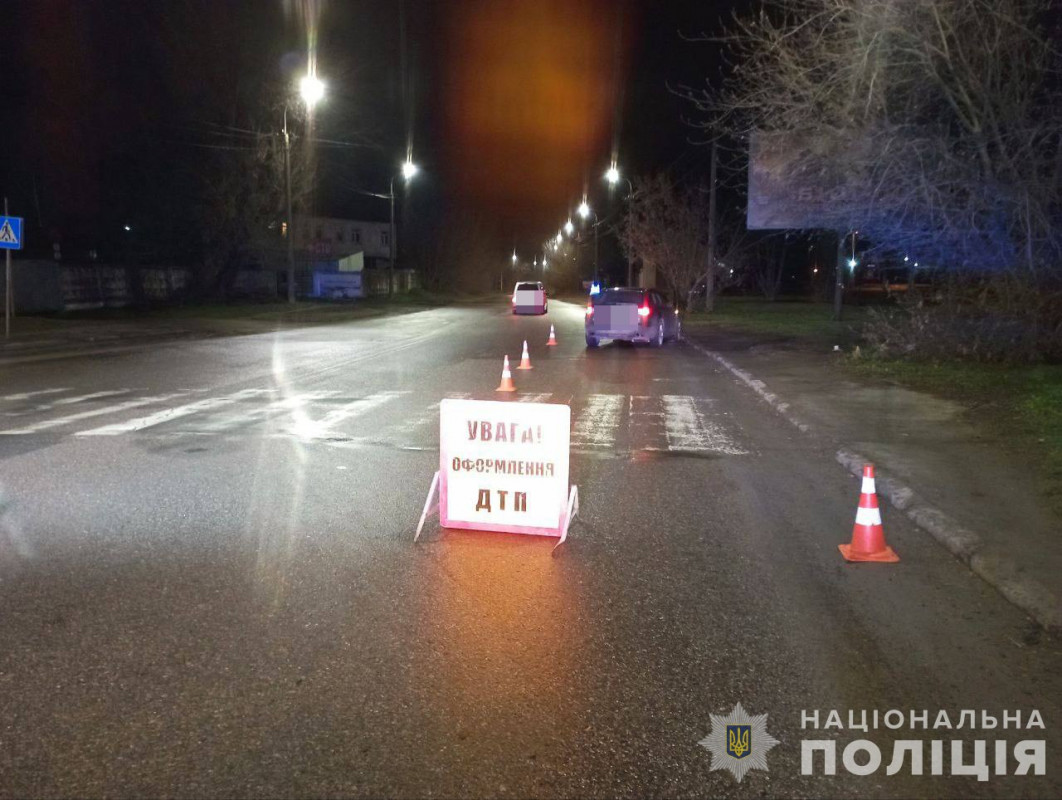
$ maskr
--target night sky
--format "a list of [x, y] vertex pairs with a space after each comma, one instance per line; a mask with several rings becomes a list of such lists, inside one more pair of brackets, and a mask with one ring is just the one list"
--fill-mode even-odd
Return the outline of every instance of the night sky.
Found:
[[[335, 0], [320, 4], [316, 35], [318, 72], [328, 85], [328, 98], [314, 116], [320, 164], [314, 209], [321, 214], [385, 219], [388, 204], [358, 192], [384, 192], [408, 147], [423, 168], [403, 210], [408, 218], [461, 210], [485, 219], [490, 235], [531, 251], [561, 223], [585, 190], [599, 204], [608, 202], [602, 174], [613, 156], [628, 175], [666, 168], [682, 180], [704, 180], [708, 150], [688, 143], [700, 135], [681, 121], [690, 108], [667, 90], [667, 83], [698, 83], [719, 73], [715, 46], [683, 42], [678, 32], [716, 31], [734, 3], [658, 2], [647, 0]], [[298, 0], [262, 0], [253, 2], [106, 0], [18, 0], [5, 4], [5, 26], [19, 32], [0, 52], [6, 106], [0, 140], [0, 184], [37, 243], [110, 241], [126, 223], [163, 241], [179, 261], [180, 242], [193, 240], [197, 180], [204, 153], [247, 144], [249, 132], [281, 127], [271, 102], [306, 69], [308, 45], [314, 38]]]

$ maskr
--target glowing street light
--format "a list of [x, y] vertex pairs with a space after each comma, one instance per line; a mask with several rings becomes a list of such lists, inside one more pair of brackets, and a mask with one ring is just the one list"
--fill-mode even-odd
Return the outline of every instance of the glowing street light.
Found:
[[570, 218], [569, 218], [564, 226], [564, 231], [567, 235], [571, 236], [574, 230], [574, 226]]
[[511, 257], [512, 262], [514, 265], [516, 264], [518, 259], [517, 256], [515, 248]]
[[620, 173], [615, 163], [613, 163], [605, 173], [605, 177], [609, 184], [615, 185], [620, 179]]
[[563, 236], [561, 232], [558, 232], [557, 236], [555, 238], [555, 247], [560, 245], [561, 244], [563, 240]]
[[855, 268], [857, 264], [857, 260], [855, 258], [851, 258], [849, 259], [848, 259], [847, 263], [850, 269], [854, 269]]
[[[294, 304], [296, 300], [294, 246], [294, 225], [292, 213], [290, 159], [290, 138], [287, 122], [288, 104], [284, 105], [283, 128], [285, 165], [286, 203], [286, 227], [289, 232], [287, 236], [287, 288], [288, 302]], [[299, 93], [309, 112], [313, 110], [314, 106], [323, 99], [325, 91], [324, 83], [314, 75], [308, 74], [299, 81]]]
[[586, 200], [583, 200], [579, 206], [577, 210], [578, 214], [584, 219], [588, 218], [592, 212]]
[[[397, 255], [397, 233], [395, 225], [395, 175], [391, 177], [389, 197], [390, 205], [390, 232], [389, 239], [390, 245], [388, 297], [393, 296], [394, 286], [394, 272]], [[420, 170], [407, 154], [407, 159], [403, 162], [400, 173], [407, 185]]]
[[324, 97], [325, 87], [323, 83], [314, 75], [306, 75], [300, 80], [299, 89], [300, 95], [308, 108], [312, 109]]

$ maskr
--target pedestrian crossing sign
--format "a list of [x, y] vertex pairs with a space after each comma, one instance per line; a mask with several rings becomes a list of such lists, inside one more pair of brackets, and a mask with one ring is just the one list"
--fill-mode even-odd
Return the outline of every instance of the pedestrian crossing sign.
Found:
[[22, 245], [22, 218], [6, 216], [0, 216], [0, 249], [9, 249], [14, 250], [21, 249]]

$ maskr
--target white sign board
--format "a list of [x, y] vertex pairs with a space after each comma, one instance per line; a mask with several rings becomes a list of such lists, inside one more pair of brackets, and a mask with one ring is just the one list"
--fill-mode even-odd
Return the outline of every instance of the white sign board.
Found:
[[563, 405], [445, 399], [440, 405], [440, 470], [439, 507], [440, 521], [443, 527], [562, 536], [565, 526], [569, 488], [570, 407]]

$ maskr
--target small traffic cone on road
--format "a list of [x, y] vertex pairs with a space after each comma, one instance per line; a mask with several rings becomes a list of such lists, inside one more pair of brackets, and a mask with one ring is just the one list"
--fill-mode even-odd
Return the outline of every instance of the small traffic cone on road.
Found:
[[529, 370], [533, 368], [531, 364], [529, 354], [527, 342], [528, 341], [524, 340], [521, 361], [517, 369], [522, 370]]
[[558, 344], [555, 337], [554, 327], [551, 323], [551, 325], [549, 336], [547, 343], [546, 342], [547, 346], [555, 346]]
[[515, 392], [516, 390], [512, 377], [509, 364], [508, 356], [504, 356], [502, 376], [500, 384], [496, 391], [501, 392]]
[[853, 530], [851, 544], [839, 544], [839, 549], [846, 561], [859, 562], [883, 562], [894, 563], [900, 560], [896, 554], [886, 543], [877, 499], [873, 464], [864, 465], [860, 500]]

